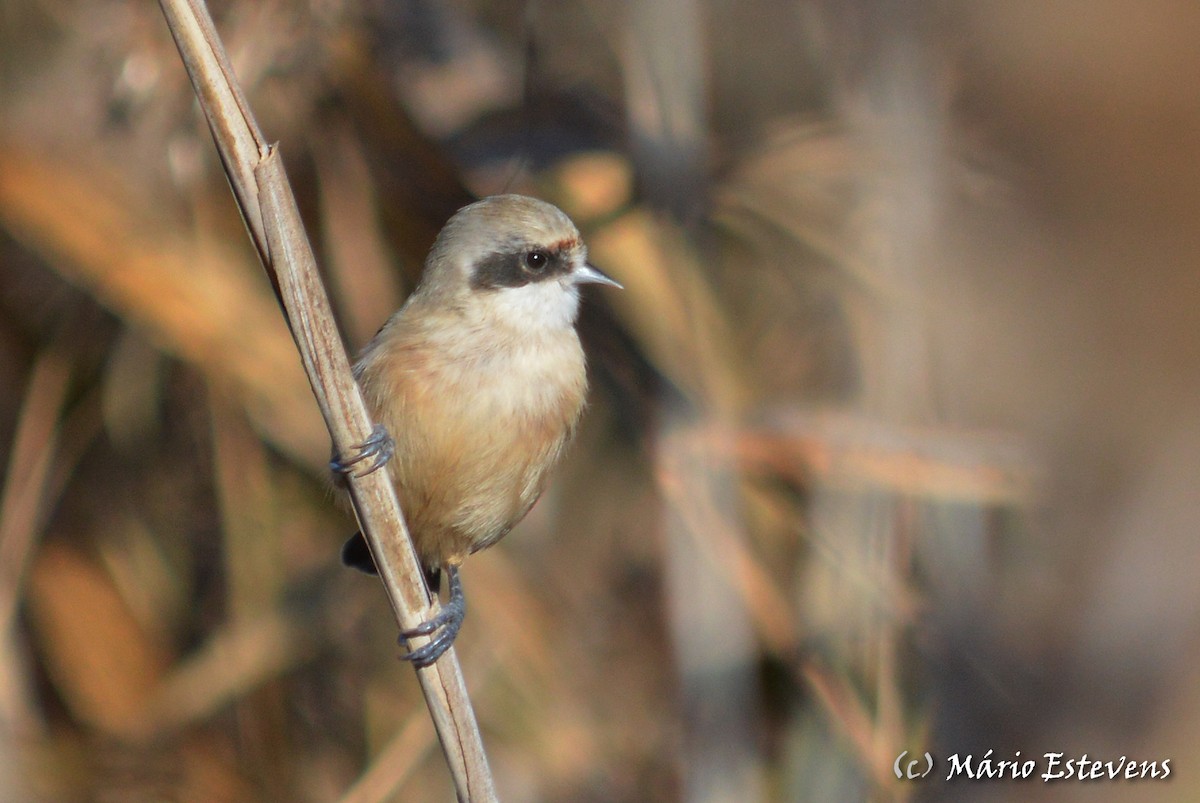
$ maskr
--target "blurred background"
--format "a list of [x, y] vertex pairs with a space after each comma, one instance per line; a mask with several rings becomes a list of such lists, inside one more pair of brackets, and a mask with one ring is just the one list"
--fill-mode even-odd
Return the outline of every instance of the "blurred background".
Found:
[[[280, 143], [352, 354], [411, 290], [433, 236], [452, 211], [479, 195], [518, 190], [558, 203], [580, 223], [594, 261], [627, 289], [587, 291], [582, 325], [594, 386], [581, 435], [545, 497], [509, 539], [465, 565], [472, 610], [457, 644], [502, 798], [510, 801], [1197, 800], [1200, 756], [1200, 493], [1200, 94], [1200, 7], [1187, 2], [749, 0], [548, 3], [409, 0], [213, 3], [217, 25], [266, 136]], [[378, 582], [339, 567], [338, 547], [356, 525], [325, 477], [329, 443], [268, 281], [258, 265], [157, 3], [9, 0], [0, 18], [0, 801], [437, 801], [454, 795], [411, 669], [397, 660], [394, 623]], [[950, 757], [991, 751], [993, 759], [1075, 757], [1171, 763], [1168, 781], [944, 781]], [[892, 764], [903, 750], [936, 757], [929, 779], [898, 782]]]

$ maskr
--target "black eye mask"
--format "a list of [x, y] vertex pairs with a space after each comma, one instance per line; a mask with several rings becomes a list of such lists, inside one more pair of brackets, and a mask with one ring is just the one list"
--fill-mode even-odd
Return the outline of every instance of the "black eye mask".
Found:
[[559, 277], [571, 271], [570, 242], [555, 244], [549, 247], [520, 246], [491, 253], [475, 264], [469, 286], [477, 290], [521, 287], [533, 283]]

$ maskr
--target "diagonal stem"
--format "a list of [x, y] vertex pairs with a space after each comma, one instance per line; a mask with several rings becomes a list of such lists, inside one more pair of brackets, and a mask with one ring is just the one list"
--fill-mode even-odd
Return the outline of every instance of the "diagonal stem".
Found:
[[[336, 454], [345, 454], [370, 436], [373, 426], [350, 366], [276, 146], [267, 144], [236, 81], [203, 0], [159, 0], [210, 127], [237, 202], [266, 269], [277, 290], [317, 402], [331, 434]], [[346, 477], [355, 511], [376, 563], [401, 630], [409, 629], [438, 614], [430, 602], [394, 489], [384, 472]], [[439, 662], [417, 672], [419, 680], [461, 801], [495, 801], [494, 785], [459, 664], [451, 648]]]

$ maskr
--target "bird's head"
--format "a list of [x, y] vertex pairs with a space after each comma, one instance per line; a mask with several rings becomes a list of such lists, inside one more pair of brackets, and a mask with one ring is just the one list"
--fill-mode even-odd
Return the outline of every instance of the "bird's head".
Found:
[[439, 304], [456, 306], [502, 323], [532, 330], [572, 327], [578, 311], [580, 284], [593, 283], [622, 286], [587, 263], [587, 250], [577, 229], [567, 215], [551, 204], [521, 195], [509, 194], [489, 197], [461, 209], [444, 226], [429, 255], [418, 292]]

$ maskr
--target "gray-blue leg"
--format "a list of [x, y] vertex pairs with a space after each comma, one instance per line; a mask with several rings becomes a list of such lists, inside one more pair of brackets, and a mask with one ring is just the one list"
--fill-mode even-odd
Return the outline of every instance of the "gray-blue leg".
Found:
[[401, 632], [399, 639], [403, 646], [407, 646], [407, 642], [410, 638], [418, 636], [432, 636], [431, 640], [426, 644], [401, 656], [405, 660], [411, 661], [415, 667], [422, 668], [432, 665], [453, 643], [462, 625], [466, 613], [465, 597], [457, 567], [449, 566], [444, 569], [449, 581], [449, 597], [436, 616], [413, 628]]
[[[395, 452], [395, 442], [387, 431], [382, 425], [375, 424], [371, 434], [364, 442], [353, 447], [354, 451], [346, 457], [336, 457], [330, 461], [330, 467], [333, 472], [341, 474], [352, 474], [358, 477], [366, 476], [380, 469], [389, 462]], [[371, 461], [369, 465], [356, 470], [357, 465], [367, 460]]]

